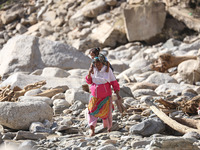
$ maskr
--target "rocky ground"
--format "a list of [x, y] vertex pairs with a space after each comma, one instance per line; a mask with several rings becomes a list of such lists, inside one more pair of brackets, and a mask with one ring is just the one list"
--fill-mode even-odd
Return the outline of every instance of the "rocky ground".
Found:
[[[35, 150], [83, 150], [113, 150], [117, 149], [126, 150], [132, 149], [147, 150], [193, 150], [200, 149], [199, 117], [197, 111], [198, 104], [191, 108], [195, 108], [190, 114], [180, 107], [176, 109], [166, 108], [155, 100], [163, 99], [174, 104], [181, 102], [185, 103], [195, 98], [199, 101], [200, 86], [199, 51], [200, 47], [199, 24], [198, 16], [188, 13], [192, 8], [186, 9], [195, 2], [186, 3], [174, 1], [158, 1], [154, 4], [150, 1], [134, 0], [125, 1], [105, 0], [92, 1], [88, 0], [83, 1], [61, 0], [25, 1], [4, 6], [0, 11], [1, 18], [0, 25], [1, 29], [0, 38], [1, 47], [0, 54], [0, 74], [2, 78], [0, 86], [0, 143], [2, 143], [2, 149]], [[91, 60], [88, 56], [88, 49], [97, 46], [101, 46], [102, 50], [114, 68], [115, 74], [120, 84], [120, 94], [123, 98], [127, 112], [122, 115], [115, 106], [113, 113], [113, 129], [109, 134], [103, 127], [100, 119], [95, 130], [96, 136], [89, 137], [89, 129], [85, 115], [90, 93], [85, 90], [86, 84], [85, 80]], [[197, 122], [196, 130], [185, 130], [181, 133], [169, 126], [170, 122], [164, 122], [162, 117], [158, 117], [150, 107], [148, 101], [152, 101], [171, 118], [191, 119]], [[151, 66], [161, 55], [166, 53], [176, 56], [193, 56], [197, 57], [180, 63], [164, 72], [155, 71]], [[47, 81], [43, 86], [26, 86], [40, 81]]]

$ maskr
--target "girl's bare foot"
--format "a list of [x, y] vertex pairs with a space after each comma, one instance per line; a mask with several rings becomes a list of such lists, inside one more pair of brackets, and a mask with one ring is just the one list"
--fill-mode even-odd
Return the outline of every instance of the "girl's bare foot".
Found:
[[95, 130], [94, 126], [90, 126], [91, 131], [92, 131], [90, 135], [90, 136], [94, 136], [95, 134]]

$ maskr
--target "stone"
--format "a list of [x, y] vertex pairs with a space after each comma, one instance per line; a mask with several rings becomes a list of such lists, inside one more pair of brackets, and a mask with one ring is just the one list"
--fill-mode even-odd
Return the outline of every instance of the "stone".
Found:
[[142, 89], [148, 89], [155, 90], [158, 86], [158, 85], [151, 83], [145, 82], [142, 82], [134, 84], [131, 88], [131, 91], [134, 92], [135, 90]]
[[62, 69], [83, 68], [89, 68], [90, 62], [91, 62], [90, 58], [86, 56], [81, 52], [78, 51], [74, 48], [66, 44], [61, 43], [59, 42], [51, 41], [44, 39], [32, 36], [22, 35], [18, 35], [9, 40], [7, 43], [0, 52], [1, 59], [0, 60], [1, 65], [0, 68], [0, 73], [1, 75], [6, 74], [13, 72], [20, 71], [32, 72], [37, 69], [40, 68], [44, 68], [48, 66], [57, 67]]
[[22, 34], [26, 32], [27, 32], [27, 28], [23, 25], [21, 24], [17, 24], [16, 29], [20, 34]]
[[66, 78], [71, 74], [69, 73], [65, 70], [59, 68], [53, 67], [47, 67], [45, 68], [44, 68], [42, 73], [41, 76], [48, 77], [53, 77]]
[[54, 132], [50, 129], [48, 128], [47, 128], [40, 122], [35, 122], [31, 123], [31, 124], [29, 128], [29, 131], [32, 133], [42, 132], [43, 133], [49, 133], [50, 134]]
[[106, 4], [110, 6], [115, 6], [117, 4], [117, 0], [105, 0]]
[[19, 99], [20, 102], [32, 102], [39, 101], [44, 102], [51, 106], [53, 103], [53, 102], [50, 98], [46, 97], [38, 96], [20, 96]]
[[117, 60], [112, 60], [110, 61], [109, 61], [112, 66], [114, 70], [114, 71], [118, 72], [122, 72], [129, 68], [129, 66], [121, 61]]
[[47, 11], [42, 15], [43, 21], [45, 21], [50, 22], [56, 19], [56, 12], [54, 11]]
[[51, 120], [53, 116], [53, 111], [51, 107], [47, 104], [43, 102], [36, 101], [34, 102], [17, 102], [19, 103], [11, 102], [1, 102], [0, 105], [0, 124], [1, 124], [12, 129], [18, 129], [27, 130], [32, 122], [40, 122], [45, 120], [46, 119]]
[[200, 139], [200, 134], [196, 132], [187, 132], [189, 133], [185, 133], [183, 136], [183, 138], [194, 138], [198, 140]]
[[71, 107], [68, 109], [71, 109], [73, 111], [81, 109], [84, 109], [85, 107], [85, 105], [80, 101], [75, 101]]
[[148, 136], [152, 135], [156, 133], [160, 133], [164, 131], [165, 130], [165, 126], [164, 123], [158, 120], [153, 119], [149, 119], [147, 120], [146, 120], [142, 122], [132, 126], [129, 131], [130, 133], [134, 134], [138, 134], [144, 136]]
[[41, 91], [43, 90], [37, 89], [33, 89], [29, 91], [28, 91], [23, 95], [26, 96], [32, 96], [36, 95], [43, 92]]
[[72, 104], [76, 101], [80, 101], [84, 104], [88, 104], [90, 95], [90, 93], [84, 91], [72, 89], [70, 89], [65, 92], [65, 97], [66, 101], [70, 104]]
[[44, 139], [47, 137], [45, 135], [36, 133], [32, 133], [27, 131], [18, 131], [16, 137], [13, 139], [18, 140], [24, 140], [28, 139], [33, 140]]
[[97, 149], [98, 150], [117, 150], [117, 148], [111, 144], [107, 145], [106, 145], [102, 147]]
[[181, 43], [181, 41], [176, 40], [172, 38], [168, 40], [163, 44], [163, 46], [162, 47], [170, 49], [180, 45]]
[[0, 84], [0, 87], [5, 87], [3, 86], [11, 85], [11, 89], [12, 89], [16, 86], [20, 87], [22, 89], [29, 84], [31, 84], [36, 83], [36, 82], [45, 80], [46, 82], [47, 83], [43, 86], [41, 87], [44, 89], [61, 88], [65, 91], [70, 88], [82, 88], [82, 85], [85, 84], [86, 84], [86, 82], [84, 78], [77, 77], [63, 78], [59, 78], [45, 77], [34, 75], [27, 75], [20, 73], [14, 73], [14, 74], [10, 76]]
[[28, 140], [23, 142], [19, 145], [18, 150], [32, 149], [31, 148], [37, 144], [36, 142], [31, 140]]
[[141, 141], [133, 141], [131, 144], [132, 147], [136, 149], [141, 148], [145, 148], [145, 146], [149, 145], [151, 141], [149, 140], [143, 140]]
[[84, 6], [82, 10], [83, 10], [83, 15], [86, 17], [93, 18], [102, 13], [106, 11], [107, 10], [107, 6], [105, 2], [106, 1], [100, 0], [96, 1], [98, 0], [91, 2]]
[[63, 111], [64, 110], [70, 107], [70, 104], [64, 99], [55, 99], [53, 102], [53, 106], [54, 114], [61, 114]]
[[12, 22], [19, 17], [22, 17], [23, 16], [25, 11], [22, 5], [18, 4], [16, 5], [15, 5], [10, 9], [9, 9], [1, 14], [1, 19], [3, 23], [4, 24], [8, 24]]
[[121, 97], [133, 97], [133, 96], [132, 92], [130, 88], [124, 85], [120, 87], [120, 92], [119, 93]]
[[152, 83], [158, 85], [160, 85], [168, 83], [177, 83], [177, 82], [173, 77], [172, 78], [169, 74], [165, 73], [156, 72], [154, 73], [148, 77], [145, 81], [145, 82]]
[[4, 140], [9, 140], [13, 139], [16, 135], [18, 133], [14, 132], [16, 133], [12, 132], [8, 132], [6, 133], [2, 136], [3, 141]]
[[133, 96], [136, 97], [145, 96], [143, 95], [157, 96], [157, 93], [150, 89], [137, 89], [139, 90], [135, 90], [133, 93]]
[[193, 87], [191, 85], [183, 84], [181, 85], [177, 83], [165, 83], [167, 84], [163, 84], [159, 86], [155, 89], [155, 92], [159, 95], [163, 93], [167, 93], [173, 95], [181, 95], [182, 91], [188, 88], [189, 88]]
[[[162, 3], [148, 3], [150, 4], [142, 5], [133, 5], [125, 7], [123, 11], [125, 23], [125, 28], [127, 37], [129, 41], [140, 41], [147, 40], [156, 35], [160, 33], [161, 33], [162, 29], [163, 28], [166, 16], [165, 5]], [[155, 24], [155, 20], [157, 20], [156, 22]]]
[[122, 43], [126, 42], [126, 38], [125, 33], [121, 32], [120, 30], [116, 28], [112, 25], [106, 22], [102, 22], [98, 27], [92, 30], [92, 34], [90, 34], [90, 38], [95, 41], [96, 40], [101, 44], [104, 46], [115, 47], [117, 43], [117, 42]]
[[164, 137], [157, 137], [153, 139], [148, 147], [146, 147], [146, 150], [153, 150], [158, 149], [156, 150], [170, 149], [174, 149], [174, 148], [178, 150], [187, 150], [191, 149], [193, 150], [197, 150], [199, 149], [196, 144], [195, 146], [193, 143], [194, 143], [194, 140], [189, 138], [185, 138], [172, 136], [168, 136]]

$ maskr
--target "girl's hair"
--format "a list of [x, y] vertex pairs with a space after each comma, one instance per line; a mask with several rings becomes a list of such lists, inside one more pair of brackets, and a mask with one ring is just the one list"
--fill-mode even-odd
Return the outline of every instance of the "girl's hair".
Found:
[[95, 57], [92, 62], [94, 64], [98, 62], [101, 62], [102, 63], [101, 59], [99, 57]]
[[98, 47], [90, 49], [89, 53], [94, 53], [96, 55], [94, 56], [98, 56], [100, 52], [100, 49], [101, 48]]

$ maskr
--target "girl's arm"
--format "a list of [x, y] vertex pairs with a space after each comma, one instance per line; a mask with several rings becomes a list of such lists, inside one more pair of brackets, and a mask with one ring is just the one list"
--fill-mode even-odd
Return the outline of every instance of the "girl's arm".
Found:
[[89, 70], [88, 74], [85, 79], [87, 80], [85, 81], [89, 84], [92, 84], [93, 83], [92, 80], [91, 74], [93, 71], [93, 67], [90, 67]]
[[110, 64], [108, 60], [107, 62], [107, 67], [106, 72], [109, 72]]

